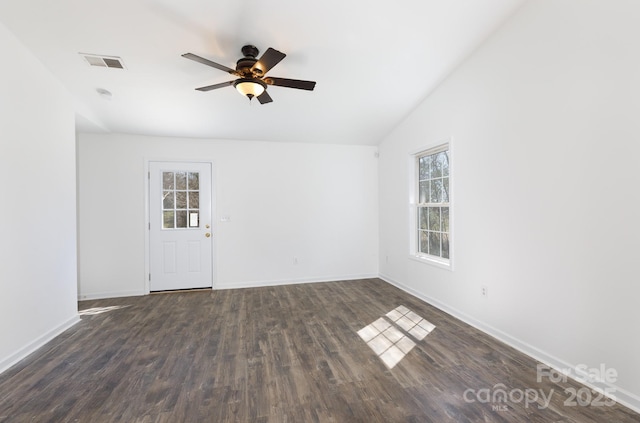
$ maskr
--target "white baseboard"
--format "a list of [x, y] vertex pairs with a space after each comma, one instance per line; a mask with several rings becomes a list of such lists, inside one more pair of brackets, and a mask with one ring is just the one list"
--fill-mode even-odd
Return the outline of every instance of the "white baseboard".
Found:
[[232, 283], [228, 284], [216, 283], [213, 289], [216, 290], [231, 289], [250, 288], [274, 286], [298, 284], [314, 283], [325, 282], [346, 281], [365, 279], [378, 278], [378, 274], [360, 274], [358, 275], [334, 276], [295, 279], [281, 280], [283, 279], [275, 280], [251, 281], [246, 282]]
[[30, 342], [8, 357], [0, 361], [0, 373], [4, 372], [25, 358], [65, 331], [80, 321], [79, 315], [75, 315], [63, 323], [48, 331], [44, 334]]
[[577, 365], [568, 363], [562, 360], [485, 323], [474, 318], [461, 311], [412, 289], [388, 276], [380, 274], [379, 278], [416, 297], [497, 339], [538, 361], [588, 387], [600, 392], [613, 392], [612, 399], [640, 414], [640, 397], [613, 384], [604, 382], [596, 383], [587, 383], [580, 373], [584, 373]]
[[[235, 283], [215, 283], [212, 289], [218, 290], [250, 288], [310, 283], [354, 280], [365, 279], [378, 278], [378, 274], [357, 274], [359, 275], [332, 276], [308, 278], [248, 281]], [[147, 295], [148, 293], [142, 290], [133, 290], [131, 291], [116, 291], [104, 292], [84, 293], [78, 294], [78, 301], [82, 301], [114, 298]]]
[[117, 298], [122, 297], [140, 296], [148, 294], [142, 290], [133, 290], [131, 291], [116, 291], [106, 292], [86, 293], [82, 293], [78, 295], [78, 301], [94, 300], [101, 299]]

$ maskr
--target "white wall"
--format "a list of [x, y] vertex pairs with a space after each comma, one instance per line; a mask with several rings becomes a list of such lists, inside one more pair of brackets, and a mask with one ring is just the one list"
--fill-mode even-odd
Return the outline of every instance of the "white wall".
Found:
[[[150, 160], [191, 160], [212, 161], [214, 165], [215, 218], [213, 228], [215, 254], [214, 271], [214, 289], [302, 282], [348, 279], [377, 276], [378, 246], [378, 184], [376, 147], [260, 142], [181, 139], [122, 135], [79, 134], [79, 222], [80, 299], [144, 294], [145, 290], [145, 161]], [[224, 216], [231, 217], [227, 223], [219, 220]]]
[[[616, 397], [640, 410], [640, 343], [636, 325], [640, 321], [638, 264], [640, 255], [640, 69], [640, 2], [619, 0], [540, 0], [530, 1], [432, 94], [380, 146], [380, 271], [383, 278], [409, 290], [540, 359], [557, 366], [604, 366], [618, 370]], [[451, 136], [454, 140], [454, 272], [409, 260], [408, 179], [409, 152]], [[488, 299], [480, 296], [481, 285], [488, 286]]]
[[5, 63], [0, 80], [0, 179], [2, 187], [0, 208], [0, 372], [5, 369], [77, 321], [75, 162], [74, 118], [70, 100], [62, 87], [4, 26], [0, 23], [0, 47]]

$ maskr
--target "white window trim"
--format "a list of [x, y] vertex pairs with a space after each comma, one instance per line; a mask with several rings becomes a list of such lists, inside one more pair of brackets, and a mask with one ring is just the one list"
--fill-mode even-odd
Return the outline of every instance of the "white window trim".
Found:
[[[426, 145], [419, 149], [409, 152], [409, 164], [408, 168], [409, 188], [409, 258], [418, 262], [453, 271], [454, 267], [454, 252], [455, 246], [454, 231], [455, 219], [454, 215], [455, 201], [454, 197], [455, 161], [453, 154], [453, 138], [451, 137], [446, 139]], [[450, 241], [449, 250], [449, 259], [444, 259], [424, 254], [418, 252], [418, 239], [417, 206], [418, 174], [417, 157], [422, 155], [431, 151], [434, 151], [448, 144], [449, 156], [450, 160], [449, 173], [449, 237]]]

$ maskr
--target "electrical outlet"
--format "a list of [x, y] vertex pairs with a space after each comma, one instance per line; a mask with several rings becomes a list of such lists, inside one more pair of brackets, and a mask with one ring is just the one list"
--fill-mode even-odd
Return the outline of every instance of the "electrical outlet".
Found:
[[482, 287], [481, 285], [481, 295], [486, 298], [487, 296], [488, 298], [488, 287], [483, 285]]

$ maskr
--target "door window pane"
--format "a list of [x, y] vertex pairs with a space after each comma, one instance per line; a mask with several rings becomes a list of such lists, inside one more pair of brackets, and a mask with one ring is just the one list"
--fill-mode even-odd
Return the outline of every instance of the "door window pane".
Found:
[[174, 173], [172, 172], [163, 172], [163, 178], [162, 176], [163, 182], [163, 188], [167, 190], [171, 190], [174, 189]]
[[162, 226], [163, 229], [174, 229], [199, 228], [200, 223], [199, 214], [199, 172], [171, 171], [167, 171], [162, 173], [162, 215], [163, 213]]
[[187, 188], [187, 184], [186, 179], [187, 175], [186, 172], [176, 172], [176, 189], [181, 190], [186, 190]]
[[199, 173], [197, 172], [189, 172], [188, 187], [189, 190], [199, 190]]
[[185, 191], [176, 191], [176, 208], [179, 209], [186, 209], [187, 207], [187, 192]]
[[172, 210], [168, 211], [164, 211], [163, 214], [163, 229], [171, 229], [175, 227], [174, 220], [174, 212], [175, 211]]
[[175, 204], [174, 199], [174, 192], [172, 191], [164, 191], [163, 194], [163, 209], [165, 210], [169, 209], [173, 209]]
[[190, 191], [188, 195], [189, 204], [189, 208], [192, 209], [198, 209], [199, 207], [199, 191]]
[[186, 228], [187, 226], [187, 211], [185, 210], [179, 210], [177, 211], [176, 212], [176, 228]]
[[189, 213], [189, 227], [199, 227], [199, 211], [197, 210], [190, 210]]

